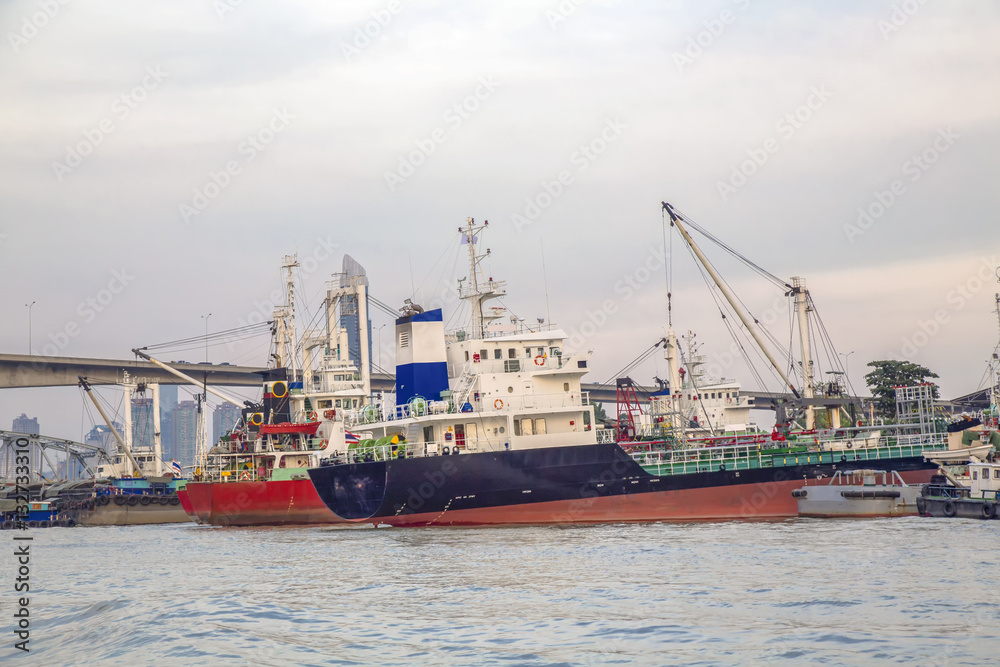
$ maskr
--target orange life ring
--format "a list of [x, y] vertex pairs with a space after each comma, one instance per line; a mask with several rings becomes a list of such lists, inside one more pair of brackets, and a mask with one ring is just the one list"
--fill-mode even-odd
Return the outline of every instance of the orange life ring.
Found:
[[329, 420], [333, 419], [335, 416], [335, 410], [330, 409], [332, 410], [326, 410], [324, 413], [324, 417]]
[[318, 420], [317, 412], [313, 411], [309, 413], [307, 417], [308, 421], [312, 421], [313, 422]]
[[541, 355], [537, 355], [534, 359], [534, 364], [537, 366], [543, 366], [545, 363], [545, 357]]
[[502, 409], [504, 404], [502, 400], [502, 399], [497, 398], [494, 402], [494, 407], [497, 409]]

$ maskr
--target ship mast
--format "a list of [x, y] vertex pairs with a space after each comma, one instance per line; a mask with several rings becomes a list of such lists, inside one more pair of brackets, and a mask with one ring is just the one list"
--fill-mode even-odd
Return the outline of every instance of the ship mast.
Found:
[[290, 356], [291, 380], [293, 382], [298, 380], [297, 367], [294, 315], [294, 278], [292, 269], [299, 266], [296, 254], [284, 256], [283, 260], [282, 267], [286, 272], [286, 286], [288, 306], [287, 318], [289, 323], [287, 323], [290, 342]]
[[[799, 277], [792, 277], [792, 291], [795, 298], [797, 321], [800, 337], [800, 345], [803, 381], [802, 392], [803, 398], [808, 400], [814, 398], [814, 375], [809, 336], [808, 313], [812, 310], [809, 301], [809, 293], [805, 286], [805, 280]], [[815, 426], [815, 407], [807, 403], [805, 407], [806, 421], [806, 429], [811, 431]]]
[[740, 319], [774, 369], [790, 389], [797, 399], [802, 397], [783, 369], [774, 358], [756, 326], [739, 305], [735, 297], [709, 262], [699, 247], [681, 223], [680, 218], [668, 203], [662, 202], [663, 208], [668, 212], [672, 225], [676, 226], [682, 237], [691, 249], [698, 260], [706, 270]]
[[483, 312], [483, 304], [490, 299], [501, 298], [506, 295], [504, 281], [494, 281], [491, 276], [486, 280], [481, 280], [479, 274], [479, 265], [490, 253], [489, 248], [482, 254], [476, 254], [475, 245], [481, 232], [488, 227], [488, 220], [481, 225], [475, 225], [473, 218], [468, 217], [466, 226], [458, 228], [463, 237], [462, 243], [467, 243], [469, 247], [469, 285], [463, 287], [460, 280], [459, 297], [469, 302], [472, 313], [472, 330], [471, 339], [479, 340], [485, 337], [485, 327], [487, 322], [500, 316], [488, 315]]

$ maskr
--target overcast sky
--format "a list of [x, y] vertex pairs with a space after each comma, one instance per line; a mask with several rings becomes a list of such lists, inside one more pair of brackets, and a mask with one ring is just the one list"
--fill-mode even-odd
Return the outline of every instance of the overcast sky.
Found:
[[[278, 287], [281, 255], [299, 252], [306, 304], [317, 305], [324, 281], [348, 252], [367, 268], [373, 295], [395, 307], [411, 294], [429, 304], [461, 274], [455, 229], [469, 216], [491, 220], [489, 272], [508, 281], [508, 306], [528, 321], [547, 316], [541, 247], [544, 251], [551, 319], [580, 336], [578, 346], [594, 350], [590, 381], [603, 381], [660, 337], [666, 316], [660, 200], [670, 202], [774, 275], [805, 277], [829, 332], [859, 388], [866, 361], [905, 356], [938, 372], [945, 397], [976, 390], [998, 334], [994, 303], [1000, 254], [997, 175], [1000, 152], [1000, 9], [995, 2], [560, 2], [264, 2], [257, 0], [64, 1], [10, 0], [0, 4], [0, 143], [0, 351], [25, 353], [31, 301], [34, 350], [70, 356], [128, 358], [131, 347], [199, 335], [207, 312], [212, 331], [246, 322]], [[731, 342], [688, 253], [673, 245], [674, 328], [697, 331], [708, 357], [723, 355]], [[77, 389], [0, 390], [0, 428], [22, 411], [39, 416], [44, 433], [76, 438], [89, 428]], [[705, 248], [758, 315], [778, 296], [709, 246]], [[262, 364], [265, 344], [212, 349], [211, 360]], [[661, 359], [633, 373], [644, 384], [665, 371]], [[736, 363], [726, 370], [753, 389], [752, 376]], [[374, 327], [391, 321], [376, 312]]]

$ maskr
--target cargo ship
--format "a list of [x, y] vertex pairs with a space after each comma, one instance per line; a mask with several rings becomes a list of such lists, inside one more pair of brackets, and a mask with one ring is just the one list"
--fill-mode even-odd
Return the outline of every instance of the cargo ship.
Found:
[[[548, 326], [515, 324], [515, 331], [498, 331], [487, 326], [497, 312], [484, 304], [507, 295], [504, 283], [482, 274], [476, 244], [488, 223], [478, 225], [470, 218], [460, 231], [469, 249], [469, 276], [460, 284], [459, 296], [470, 304], [471, 326], [445, 335], [441, 310], [405, 312], [396, 322], [396, 404], [378, 420], [348, 415], [348, 425], [363, 432], [361, 445], [337, 452], [307, 471], [322, 501], [337, 516], [348, 522], [395, 526], [448, 526], [788, 518], [797, 516], [797, 503], [791, 492], [808, 481], [875, 467], [896, 472], [908, 485], [928, 482], [936, 468], [922, 457], [925, 452], [946, 447], [945, 434], [936, 432], [929, 416], [934, 388], [928, 384], [903, 391], [900, 404], [907, 415], [920, 415], [897, 428], [876, 429], [841, 425], [839, 407], [829, 410], [827, 429], [816, 428], [816, 413], [833, 400], [815, 395], [807, 337], [803, 338], [805, 376], [798, 389], [779, 364], [765, 352], [802, 406], [806, 428], [777, 430], [771, 435], [728, 433], [706, 439], [704, 426], [691, 423], [692, 404], [702, 404], [702, 398], [679, 378], [684, 364], [671, 326], [662, 344], [671, 374], [658, 398], [666, 415], [658, 438], [641, 440], [620, 422], [617, 429], [597, 428], [593, 407], [580, 385], [588, 369], [588, 354], [564, 354], [565, 332]], [[802, 280], [786, 285], [802, 316], [811, 308]], [[682, 217], [663, 205], [697, 257], [704, 257], [682, 225]], [[738, 311], [749, 333], [758, 338], [753, 319]], [[701, 440], [688, 438], [691, 426]]]

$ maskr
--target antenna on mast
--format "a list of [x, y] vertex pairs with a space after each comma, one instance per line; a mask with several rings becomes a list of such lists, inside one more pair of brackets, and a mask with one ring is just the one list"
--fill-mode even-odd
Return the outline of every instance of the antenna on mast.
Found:
[[488, 227], [488, 221], [484, 221], [482, 225], [476, 225], [473, 218], [469, 217], [466, 222], [466, 226], [460, 227], [459, 231], [462, 235], [462, 244], [469, 245], [469, 285], [463, 285], [459, 282], [459, 296], [464, 300], [469, 301], [472, 314], [472, 332], [471, 339], [481, 339], [485, 337], [485, 325], [487, 321], [497, 319], [499, 315], [488, 315], [483, 312], [483, 304], [490, 299], [501, 298], [506, 295], [505, 281], [494, 281], [492, 277], [484, 280], [480, 275], [479, 264], [491, 254], [489, 249], [480, 254], [476, 253], [475, 246], [482, 231]]
[[[544, 250], [544, 246], [542, 238], [540, 236], [541, 259], [543, 274], [543, 283], [545, 295], [546, 309], [546, 318], [549, 322], [551, 327], [551, 315], [549, 305], [549, 297], [547, 285], [547, 277], [545, 265]], [[541, 329], [542, 322], [538, 321]]]

